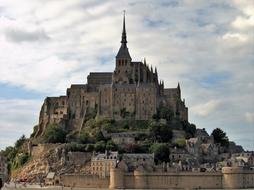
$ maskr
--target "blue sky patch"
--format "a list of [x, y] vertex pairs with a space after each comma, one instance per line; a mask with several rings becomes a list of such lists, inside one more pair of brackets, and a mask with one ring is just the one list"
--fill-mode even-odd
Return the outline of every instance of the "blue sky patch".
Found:
[[9, 85], [7, 84], [0, 83], [0, 98], [7, 99], [18, 99], [16, 98], [23, 99], [42, 99], [47, 95], [45, 94], [36, 92], [29, 90], [27, 90], [21, 87]]
[[223, 83], [231, 78], [229, 73], [213, 73], [209, 75], [203, 78], [202, 78], [200, 82], [201, 86], [208, 88], [209, 88], [222, 85]]

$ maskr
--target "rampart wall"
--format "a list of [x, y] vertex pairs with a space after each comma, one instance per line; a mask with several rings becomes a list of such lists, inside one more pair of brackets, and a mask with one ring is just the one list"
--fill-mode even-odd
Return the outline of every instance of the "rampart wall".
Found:
[[144, 171], [135, 171], [132, 173], [128, 173], [123, 171], [119, 168], [111, 168], [110, 173], [110, 178], [100, 178], [96, 176], [74, 175], [61, 175], [61, 183], [65, 186], [74, 187], [97, 188], [124, 189], [231, 189], [250, 188], [254, 187], [254, 170], [246, 170], [242, 168], [232, 167], [226, 167], [220, 172], [181, 172], [173, 173], [175, 172], [162, 173], [160, 172], [148, 173]]
[[109, 178], [99, 178], [98, 176], [88, 175], [61, 175], [60, 178], [61, 184], [67, 187], [77, 187], [94, 188], [108, 188], [109, 186]]
[[159, 172], [151, 173], [147, 173], [143, 171], [134, 171], [134, 173], [124, 173], [119, 168], [112, 169], [110, 177], [110, 188], [113, 189], [125, 188], [130, 189], [166, 189], [170, 188], [175, 189], [227, 189], [250, 188], [254, 188], [254, 171], [241, 168], [237, 167], [226, 167], [220, 172], [210, 172], [212, 173], [204, 172], [189, 172], [167, 173], [157, 173]]

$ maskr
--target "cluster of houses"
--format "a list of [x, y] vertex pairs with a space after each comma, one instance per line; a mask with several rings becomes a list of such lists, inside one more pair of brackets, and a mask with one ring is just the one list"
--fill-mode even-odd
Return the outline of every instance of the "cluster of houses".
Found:
[[116, 150], [116, 152], [112, 151], [107, 151], [104, 153], [100, 153], [93, 155], [92, 159], [91, 160], [91, 173], [92, 175], [96, 175], [100, 177], [106, 177], [110, 176], [110, 168], [113, 167], [119, 166], [124, 167], [125, 171], [131, 172], [133, 171], [141, 165], [142, 166], [148, 171], [153, 171], [154, 167], [155, 167], [154, 158], [154, 154], [130, 154], [128, 153], [120, 155]]
[[[127, 169], [124, 170], [131, 172], [141, 166], [147, 171], [204, 171], [208, 172], [219, 171], [226, 166], [247, 166], [254, 167], [254, 152], [244, 152], [242, 148], [240, 148], [235, 145], [231, 148], [229, 152], [225, 153], [223, 148], [214, 142], [213, 136], [209, 136], [205, 129], [197, 129], [196, 133], [194, 138], [186, 139], [185, 142], [185, 146], [180, 148], [176, 146], [170, 149], [170, 153], [169, 158], [170, 162], [166, 163], [162, 163], [159, 165], [155, 165], [154, 158], [154, 154], [120, 154], [117, 152], [106, 151], [105, 153], [94, 153], [91, 160], [91, 174], [100, 176], [101, 177], [105, 177], [109, 176], [110, 167], [118, 165]], [[106, 134], [112, 138], [114, 143], [120, 146], [125, 146], [123, 145], [138, 143], [136, 137], [140, 134], [129, 132], [122, 133], [118, 133]], [[185, 139], [185, 132], [178, 130], [173, 130], [173, 137], [172, 142], [177, 142], [178, 139]]]

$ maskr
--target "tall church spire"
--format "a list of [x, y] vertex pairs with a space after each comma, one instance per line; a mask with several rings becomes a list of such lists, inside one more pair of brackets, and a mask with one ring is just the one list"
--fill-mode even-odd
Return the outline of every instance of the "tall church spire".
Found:
[[127, 45], [127, 36], [126, 32], [125, 19], [125, 12], [124, 10], [123, 19], [123, 26], [122, 33], [121, 42], [121, 46], [116, 57], [118, 59], [129, 59], [131, 62], [131, 57], [128, 50]]
[[123, 27], [122, 34], [122, 38], [121, 42], [124, 47], [126, 47], [127, 43], [126, 26], [125, 28], [125, 11], [124, 9], [123, 16]]

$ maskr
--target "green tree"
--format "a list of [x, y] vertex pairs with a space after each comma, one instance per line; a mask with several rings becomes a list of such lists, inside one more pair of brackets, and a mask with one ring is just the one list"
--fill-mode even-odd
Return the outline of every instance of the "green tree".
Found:
[[95, 140], [98, 141], [105, 141], [106, 140], [102, 132], [100, 131], [98, 131], [95, 135]]
[[215, 143], [219, 143], [221, 146], [228, 147], [229, 143], [229, 140], [226, 134], [222, 129], [218, 128], [217, 128], [213, 130], [211, 135], [215, 138], [214, 139]]
[[7, 158], [8, 161], [12, 162], [15, 158], [17, 153], [17, 149], [11, 146], [9, 146], [4, 149], [6, 150], [1, 151], [1, 155], [2, 155], [6, 158]]
[[110, 141], [107, 141], [106, 146], [106, 150], [116, 151], [117, 150], [117, 146], [112, 140], [108, 140]]
[[22, 135], [15, 143], [15, 148], [18, 149], [25, 143], [26, 139], [25, 135]]
[[86, 152], [86, 147], [88, 147], [84, 144], [80, 144], [75, 142], [71, 142], [71, 143], [65, 145], [67, 146], [65, 146], [67, 151], [76, 152]]
[[161, 143], [170, 142], [171, 140], [173, 135], [172, 131], [167, 125], [159, 124], [151, 124], [150, 129], [150, 134], [151, 138], [152, 138], [157, 142], [163, 142]]
[[66, 131], [59, 127], [54, 125], [48, 125], [45, 131], [45, 133], [43, 137], [44, 141], [47, 143], [64, 143], [66, 140]]
[[149, 150], [152, 153], [154, 153], [155, 159], [155, 161], [156, 163], [167, 162], [169, 161], [169, 157], [170, 151], [169, 153], [169, 148], [166, 143], [156, 143], [152, 144], [152, 145]]
[[38, 129], [38, 125], [36, 125], [33, 127], [33, 131], [31, 135], [30, 134], [30, 138], [33, 138], [35, 135]]
[[90, 144], [87, 144], [86, 149], [87, 152], [92, 152], [94, 149], [94, 145]]
[[196, 132], [196, 126], [193, 124], [191, 124], [187, 121], [183, 121], [181, 124], [183, 129], [186, 133], [186, 138], [188, 139], [194, 137], [194, 136]]
[[84, 144], [89, 142], [89, 138], [90, 140], [89, 135], [87, 132], [83, 131], [82, 131], [79, 136], [79, 141], [80, 143], [84, 143]]
[[168, 107], [162, 105], [161, 104], [157, 110], [156, 114], [153, 115], [153, 120], [154, 118], [157, 122], [159, 119], [166, 119], [167, 121], [171, 121], [174, 117], [173, 111]]
[[105, 152], [106, 145], [104, 141], [100, 141], [96, 143], [94, 147], [94, 150], [97, 152]]

